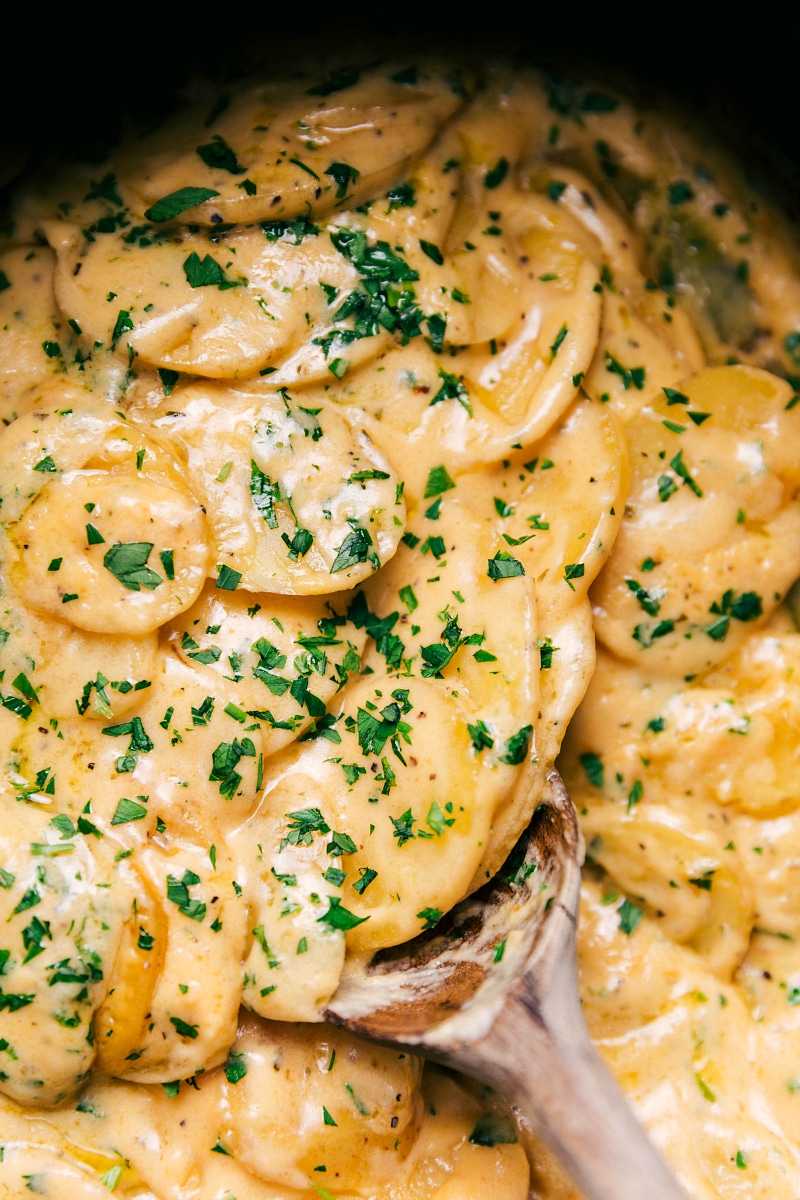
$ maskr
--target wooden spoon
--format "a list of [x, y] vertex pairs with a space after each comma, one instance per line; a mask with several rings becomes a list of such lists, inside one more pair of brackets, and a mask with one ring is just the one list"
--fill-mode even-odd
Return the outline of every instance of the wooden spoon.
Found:
[[592, 1045], [582, 1014], [577, 985], [575, 938], [583, 845], [573, 805], [557, 772], [553, 771], [531, 822], [498, 876], [454, 909], [436, 928], [401, 946], [379, 952], [367, 963], [349, 967], [324, 1017], [360, 1036], [422, 1055], [491, 1085], [517, 1106], [589, 1200], [686, 1200], [629, 1108], [626, 1100]]

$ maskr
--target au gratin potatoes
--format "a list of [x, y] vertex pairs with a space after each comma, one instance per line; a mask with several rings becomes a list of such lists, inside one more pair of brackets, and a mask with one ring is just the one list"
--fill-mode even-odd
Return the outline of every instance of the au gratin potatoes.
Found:
[[319, 1023], [346, 963], [414, 938], [501, 868], [557, 758], [580, 812], [588, 849], [579, 946], [583, 1003], [592, 1034], [690, 1197], [793, 1197], [800, 1193], [800, 760], [800, 650], [791, 589], [800, 572], [800, 273], [780, 217], [682, 117], [643, 109], [592, 83], [499, 65], [375, 59], [252, 77], [223, 89], [202, 82], [155, 127], [131, 129], [101, 165], [39, 163], [9, 189], [0, 264], [0, 1195], [188, 1200], [453, 1200], [568, 1196], [542, 1151], [527, 1145], [500, 1096]]

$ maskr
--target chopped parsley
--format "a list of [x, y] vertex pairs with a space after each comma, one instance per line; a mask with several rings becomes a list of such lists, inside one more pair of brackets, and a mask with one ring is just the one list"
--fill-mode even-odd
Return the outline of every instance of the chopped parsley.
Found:
[[646, 371], [644, 367], [626, 368], [606, 350], [605, 357], [605, 365], [608, 372], [615, 374], [621, 379], [624, 391], [633, 387], [640, 391], [645, 387]]
[[675, 625], [673, 619], [664, 619], [656, 623], [652, 622], [641, 623], [635, 626], [632, 636], [641, 645], [647, 649], [653, 642], [673, 632]]
[[206, 913], [206, 905], [201, 901], [191, 898], [189, 889], [200, 883], [200, 877], [188, 868], [180, 879], [170, 874], [167, 875], [166, 884], [166, 893], [167, 899], [178, 907], [179, 912], [193, 920], [200, 922], [204, 920]]
[[343, 906], [340, 898], [328, 896], [329, 907], [326, 913], [317, 919], [319, 923], [324, 923], [334, 929], [346, 932], [365, 922], [370, 917], [358, 917]]
[[150, 221], [156, 223], [164, 223], [172, 220], [186, 210], [202, 203], [220, 194], [214, 189], [195, 187], [184, 187], [163, 197], [146, 210], [144, 216]]
[[235, 152], [220, 135], [214, 134], [210, 143], [198, 146], [195, 151], [205, 164], [213, 169], [222, 170], [232, 174], [244, 174], [247, 169], [238, 162]]
[[498, 760], [503, 763], [515, 766], [525, 762], [533, 735], [532, 725], [526, 725], [520, 729], [507, 740], [505, 753], [501, 754]]
[[414, 185], [410, 182], [406, 182], [391, 189], [387, 194], [387, 198], [389, 201], [389, 206], [388, 213], [402, 207], [415, 207], [417, 202]]
[[338, 549], [330, 570], [331, 574], [346, 570], [369, 560], [377, 570], [380, 566], [380, 562], [374, 549], [372, 539], [368, 531], [361, 526], [356, 526], [351, 529]]
[[552, 363], [555, 358], [569, 331], [566, 324], [562, 324], [550, 348], [550, 362]]
[[[469, 1142], [478, 1146], [491, 1147], [501, 1144], [515, 1144], [518, 1140], [515, 1128], [512, 1119], [506, 1115], [495, 1113], [484, 1113], [479, 1118], [469, 1138]], [[497, 957], [494, 961], [501, 961]]]
[[604, 765], [602, 760], [599, 755], [594, 752], [588, 751], [580, 754], [580, 761], [586, 773], [588, 780], [593, 786], [602, 789], [604, 782]]
[[731, 617], [743, 623], [752, 621], [763, 615], [763, 604], [761, 596], [754, 592], [745, 592], [737, 596], [734, 589], [727, 589], [719, 602], [714, 601], [708, 610], [718, 618], [705, 628], [705, 632], [715, 641], [723, 641], [728, 631]]
[[500, 186], [507, 176], [509, 169], [509, 162], [503, 155], [491, 169], [487, 170], [483, 180], [484, 186], [488, 189], [493, 190]]
[[225, 283], [225, 275], [221, 266], [208, 253], [201, 259], [196, 252], [192, 251], [185, 260], [183, 266], [186, 279], [192, 289], [204, 286], [219, 286]]
[[146, 565], [154, 544], [143, 542], [115, 543], [105, 554], [103, 564], [128, 590], [139, 592], [143, 586], [152, 591], [163, 582], [162, 577]]
[[[219, 573], [215, 585], [217, 589], [229, 591], [235, 591], [242, 579], [242, 573], [225, 564], [218, 566]], [[171, 578], [168, 573], [167, 578]]]
[[140, 796], [138, 801], [123, 797], [118, 803], [111, 821], [112, 826], [128, 823], [140, 820], [146, 817], [148, 811], [145, 805], [139, 802], [147, 798]]
[[455, 488], [455, 481], [451, 478], [447, 469], [443, 464], [430, 469], [427, 479], [423, 495], [425, 499], [432, 498], [443, 493], [448, 490]]
[[443, 382], [430, 403], [431, 407], [447, 399], [456, 399], [471, 417], [473, 412], [469, 397], [468, 390], [462, 379], [439, 368], [438, 375]]
[[431, 242], [420, 238], [419, 243], [423, 253], [437, 265], [443, 265], [444, 261], [444, 257], [439, 247]]
[[619, 923], [618, 928], [624, 933], [629, 936], [634, 932], [640, 923], [643, 915], [643, 910], [639, 907], [627, 899], [625, 899], [618, 909]]
[[525, 570], [523, 564], [506, 551], [501, 550], [496, 553], [494, 557], [488, 560], [487, 567], [487, 575], [493, 581], [525, 575]]
[[656, 616], [660, 610], [660, 601], [665, 593], [665, 589], [655, 589], [649, 590], [645, 588], [637, 581], [631, 578], [626, 578], [625, 582], [628, 588], [634, 595], [641, 608], [650, 616]]
[[251, 460], [251, 467], [250, 490], [254, 505], [269, 527], [275, 529], [279, 526], [274, 507], [275, 503], [281, 499], [280, 482], [273, 484], [268, 476], [263, 473], [255, 462]]
[[334, 162], [325, 170], [324, 174], [332, 178], [337, 185], [336, 196], [338, 200], [345, 198], [348, 186], [356, 181], [360, 174], [358, 170], [348, 164], [339, 162]]
[[574, 585], [571, 580], [578, 578], [583, 578], [585, 574], [585, 568], [584, 563], [573, 563], [565, 564], [564, 573], [564, 579], [568, 584], [571, 590], [575, 591]]

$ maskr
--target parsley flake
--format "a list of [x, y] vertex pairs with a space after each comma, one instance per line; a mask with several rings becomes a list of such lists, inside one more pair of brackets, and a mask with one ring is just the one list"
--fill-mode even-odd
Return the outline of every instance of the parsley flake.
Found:
[[152, 591], [163, 582], [162, 577], [146, 565], [150, 554], [153, 549], [153, 543], [135, 542], [133, 543], [115, 543], [104, 555], [103, 564], [119, 581], [126, 589], [137, 592], [143, 587]]
[[147, 220], [156, 223], [164, 223], [172, 220], [186, 210], [202, 203], [220, 194], [214, 189], [189, 186], [182, 188], [163, 197], [154, 203], [144, 214]]
[[232, 174], [245, 174], [246, 168], [239, 163], [233, 150], [220, 135], [214, 134], [211, 142], [197, 147], [196, 152], [205, 164], [213, 169], [222, 170]]
[[204, 286], [219, 286], [225, 282], [225, 275], [220, 265], [207, 253], [202, 260], [196, 252], [192, 251], [185, 260], [183, 265], [186, 278], [192, 289]]
[[456, 483], [450, 476], [445, 465], [440, 465], [432, 468], [429, 472], [424, 491], [423, 498], [427, 499], [432, 498], [456, 487]]
[[492, 581], [526, 575], [523, 564], [506, 551], [501, 550], [496, 553], [494, 557], [488, 560], [487, 567], [487, 575]]
[[365, 922], [370, 917], [358, 917], [343, 906], [340, 898], [328, 896], [329, 908], [327, 912], [317, 919], [318, 923], [324, 923], [335, 929], [345, 932]]

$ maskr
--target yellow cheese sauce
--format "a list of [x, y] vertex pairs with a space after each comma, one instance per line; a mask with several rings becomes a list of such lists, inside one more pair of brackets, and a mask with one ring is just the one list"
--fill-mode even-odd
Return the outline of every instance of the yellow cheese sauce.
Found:
[[201, 1200], [521, 1200], [573, 1194], [496, 1094], [320, 1023], [348, 956], [368, 955], [429, 929], [503, 864], [557, 759], [580, 813], [588, 850], [580, 936], [581, 991], [591, 1032], [689, 1197], [796, 1196], [800, 1188], [800, 981], [796, 813], [800, 646], [790, 594], [799, 573], [800, 272], [780, 215], [744, 189], [736, 167], [678, 117], [643, 111], [592, 84], [499, 66], [397, 60], [245, 80], [223, 92], [207, 83], [156, 127], [130, 133], [100, 166], [40, 164], [11, 189], [0, 262], [0, 1195]]

